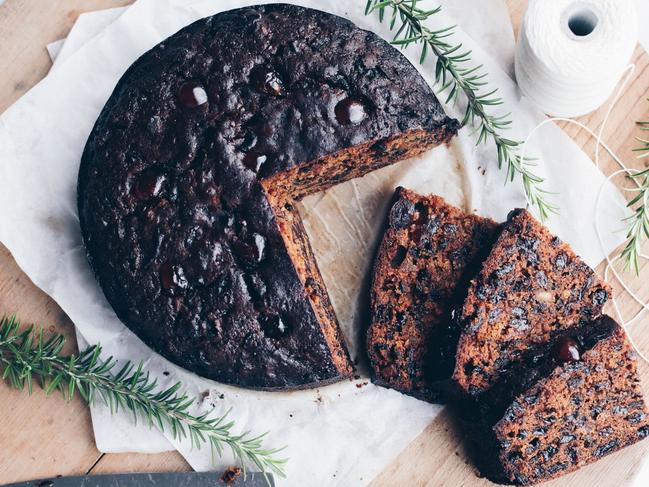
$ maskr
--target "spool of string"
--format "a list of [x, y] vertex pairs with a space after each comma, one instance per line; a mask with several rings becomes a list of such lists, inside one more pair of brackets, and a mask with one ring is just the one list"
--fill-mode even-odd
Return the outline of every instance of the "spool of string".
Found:
[[610, 97], [628, 65], [637, 43], [638, 27], [634, 0], [531, 0], [522, 23], [516, 53], [515, 69], [517, 81], [523, 93], [546, 114], [559, 117], [576, 117], [584, 115], [598, 108]]

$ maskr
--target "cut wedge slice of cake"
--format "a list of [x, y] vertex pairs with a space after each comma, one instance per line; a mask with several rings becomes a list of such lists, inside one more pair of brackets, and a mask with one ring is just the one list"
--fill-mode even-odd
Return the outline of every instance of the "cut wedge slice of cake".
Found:
[[573, 252], [569, 246], [553, 235], [526, 210], [512, 211], [481, 270], [471, 283], [462, 311], [462, 331], [458, 345], [453, 378], [461, 392], [475, 398], [492, 388], [500, 378], [517, 369], [539, 354], [543, 355], [559, 335], [600, 317], [602, 309], [610, 294], [610, 288]]
[[397, 188], [393, 199], [384, 236], [376, 258], [371, 293], [371, 322], [367, 335], [367, 345], [374, 382], [429, 401], [440, 400], [439, 389], [452, 374], [459, 331], [457, 321], [451, 318], [451, 310], [462, 303], [469, 280], [477, 271], [495, 236], [497, 224], [491, 220], [466, 213], [436, 196], [423, 196], [403, 188]]
[[577, 469], [602, 457], [649, 436], [649, 415], [639, 383], [635, 354], [622, 328], [609, 317], [604, 316], [596, 322], [583, 327], [574, 335], [564, 335], [555, 341], [552, 352], [537, 365], [532, 375], [539, 374], [543, 376], [528, 387], [524, 378], [517, 384], [521, 387], [507, 406], [502, 401], [491, 404], [491, 409], [483, 417], [487, 424], [486, 435], [480, 437], [478, 458], [482, 459], [481, 471], [495, 481], [526, 485], [548, 480]]

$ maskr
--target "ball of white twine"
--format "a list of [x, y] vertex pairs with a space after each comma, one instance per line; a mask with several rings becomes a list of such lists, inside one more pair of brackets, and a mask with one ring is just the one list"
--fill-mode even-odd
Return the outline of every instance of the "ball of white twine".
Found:
[[522, 24], [517, 46], [515, 69], [517, 81], [522, 91], [532, 102], [549, 115], [560, 117], [575, 117], [587, 114], [601, 106], [611, 95], [629, 63], [637, 43], [638, 31], [635, 4], [633, 0], [531, 0]]

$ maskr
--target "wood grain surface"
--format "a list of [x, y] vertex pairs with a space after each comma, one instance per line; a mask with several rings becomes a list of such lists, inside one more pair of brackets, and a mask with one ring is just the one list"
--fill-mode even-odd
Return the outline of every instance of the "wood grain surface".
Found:
[[[154, 455], [132, 454], [102, 454], [95, 448], [89, 411], [80, 399], [66, 404], [60, 397], [46, 397], [37, 389], [31, 397], [25, 392], [13, 391], [0, 382], [0, 483], [63, 475], [129, 472], [182, 471], [191, 469], [182, 457], [176, 452]], [[46, 75], [51, 66], [45, 45], [65, 36], [80, 13], [128, 4], [131, 0], [7, 0], [0, 8], [0, 113]], [[398, 485], [411, 486], [481, 486], [491, 483], [477, 477], [464, 449], [462, 435], [456, 430], [451, 414], [444, 412], [371, 483], [373, 487]], [[75, 347], [72, 323], [55, 302], [38, 289], [18, 267], [7, 250], [0, 243], [0, 313], [15, 312], [23, 322], [44, 324], [68, 337], [70, 351]], [[649, 56], [639, 47], [633, 57], [637, 68], [634, 81], [615, 109], [605, 135], [613, 150], [632, 161], [631, 149], [636, 145], [634, 137], [640, 135], [633, 121], [649, 118], [649, 104], [644, 101], [649, 95]], [[641, 457], [649, 455], [649, 441], [645, 441], [572, 474], [545, 485], [579, 487], [596, 485], [601, 487], [630, 485], [637, 475]], [[564, 130], [590, 155], [594, 145], [590, 135], [577, 127], [563, 125]], [[641, 349], [649, 355], [649, 316], [630, 332]], [[636, 279], [630, 286], [644, 298], [649, 300], [649, 265], [643, 263], [643, 278]], [[623, 313], [629, 318], [640, 308], [613, 282]], [[518, 26], [527, 0], [507, 0], [514, 26]], [[595, 130], [605, 116], [603, 109], [579, 120]], [[642, 363], [641, 372], [645, 391], [649, 390], [649, 367]], [[614, 162], [605, 156], [603, 166], [608, 174], [616, 169]]]

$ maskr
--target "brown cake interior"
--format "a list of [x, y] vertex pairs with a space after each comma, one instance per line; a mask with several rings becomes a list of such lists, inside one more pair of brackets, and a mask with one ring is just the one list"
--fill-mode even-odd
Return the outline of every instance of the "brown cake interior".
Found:
[[308, 195], [325, 190], [337, 184], [353, 179], [402, 160], [419, 155], [429, 149], [446, 142], [454, 135], [454, 127], [441, 126], [439, 130], [432, 132], [421, 130], [412, 130], [395, 137], [358, 145], [277, 174], [261, 181], [264, 189], [278, 200], [286, 199], [299, 200]]
[[351, 376], [353, 368], [349, 359], [344, 340], [335, 315], [318, 266], [300, 216], [289, 198], [279, 200], [269, 197], [270, 202], [288, 253], [306, 293], [308, 299], [313, 310], [317, 317], [331, 353], [333, 361], [342, 376], [347, 377]]
[[[622, 329], [611, 318], [605, 317], [584, 330], [585, 335], [577, 338], [582, 353], [578, 360], [571, 360], [555, 367], [542, 379], [519, 394], [490, 429], [492, 441], [484, 442], [483, 457], [492, 459], [493, 464], [483, 469], [496, 480], [524, 484], [531, 484], [550, 479], [577, 469], [606, 455], [649, 436], [649, 412], [644, 401], [638, 378], [635, 354]], [[565, 360], [565, 341], [560, 341], [555, 349], [555, 360]]]
[[462, 312], [463, 329], [457, 351], [454, 379], [462, 392], [476, 396], [488, 390], [508, 371], [525, 361], [528, 351], [540, 344], [549, 343], [566, 330], [575, 328], [598, 317], [610, 294], [610, 289], [568, 246], [552, 234], [525, 210], [515, 210], [510, 216], [477, 277], [472, 281]]
[[448, 140], [454, 134], [443, 131], [432, 133], [421, 130], [414, 130], [386, 140], [360, 145], [317, 160], [310, 164], [293, 169], [263, 180], [262, 185], [281, 230], [281, 234], [292, 262], [299, 277], [304, 286], [312, 308], [320, 323], [334, 360], [342, 375], [349, 376], [353, 370], [335, 314], [300, 215], [295, 207], [294, 202], [309, 194], [325, 190], [334, 185], [363, 175], [403, 159], [414, 157]]
[[479, 269], [479, 264], [490, 247], [498, 225], [491, 220], [468, 214], [450, 205], [437, 196], [422, 196], [412, 191], [397, 188], [389, 215], [387, 226], [375, 263], [371, 297], [372, 321], [367, 334], [367, 346], [375, 382], [423, 399], [432, 401], [440, 399], [437, 384], [450, 378], [453, 368], [459, 330], [457, 322], [451, 318], [451, 310], [463, 301], [468, 281]]

